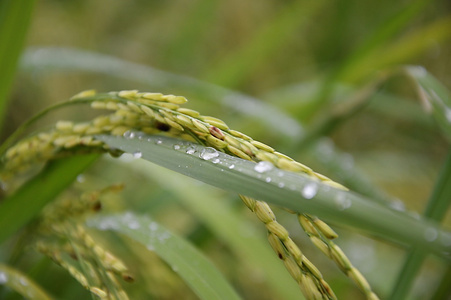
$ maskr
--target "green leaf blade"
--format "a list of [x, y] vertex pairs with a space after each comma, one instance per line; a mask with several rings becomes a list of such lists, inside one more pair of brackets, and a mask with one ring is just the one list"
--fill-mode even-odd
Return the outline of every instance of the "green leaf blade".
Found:
[[124, 214], [101, 216], [94, 217], [88, 220], [88, 226], [103, 230], [111, 230], [121, 233], [130, 238], [144, 245], [151, 251], [153, 251], [169, 264], [175, 272], [179, 274], [185, 281], [201, 299], [240, 299], [240, 298], [210, 261], [201, 253], [184, 239], [173, 234], [162, 226], [146, 216], [140, 216], [129, 213]]
[[[299, 212], [305, 212], [313, 214], [332, 222], [355, 228], [368, 234], [377, 236], [407, 246], [415, 246], [427, 251], [433, 252], [448, 259], [451, 246], [451, 233], [444, 230], [437, 224], [423, 219], [418, 220], [406, 213], [400, 212], [374, 202], [354, 193], [336, 189], [318, 182], [306, 176], [280, 170], [275, 168], [264, 174], [254, 171], [255, 163], [230, 156], [220, 151], [214, 160], [204, 160], [198, 156], [206, 147], [175, 139], [164, 137], [152, 137], [137, 139], [127, 139], [123, 137], [99, 136], [97, 138], [112, 147], [131, 153], [141, 152], [142, 158], [214, 186], [230, 191], [246, 195]], [[309, 189], [314, 189], [314, 197], [306, 197], [304, 193]], [[195, 147], [196, 151], [190, 155], [186, 153], [187, 147]], [[271, 179], [268, 183], [267, 176]]]
[[141, 160], [122, 162], [119, 167], [127, 167], [144, 175], [147, 179], [157, 183], [161, 187], [165, 188], [179, 200], [182, 205], [188, 209], [190, 213], [194, 214], [196, 219], [206, 225], [214, 234], [223, 243], [233, 252], [240, 262], [264, 272], [265, 283], [274, 294], [276, 299], [303, 299], [297, 284], [291, 277], [264, 237], [265, 228], [258, 228], [251, 222], [243, 217], [242, 213], [236, 211], [223, 195], [213, 188], [205, 185], [200, 189], [191, 188], [196, 184], [194, 179], [182, 176], [162, 167], [146, 163]]
[[429, 112], [436, 121], [440, 128], [450, 142], [451, 140], [451, 94], [449, 90], [433, 76], [422, 67], [418, 66], [409, 66], [404, 69], [408, 76], [411, 77], [417, 87], [421, 99], [427, 112]]

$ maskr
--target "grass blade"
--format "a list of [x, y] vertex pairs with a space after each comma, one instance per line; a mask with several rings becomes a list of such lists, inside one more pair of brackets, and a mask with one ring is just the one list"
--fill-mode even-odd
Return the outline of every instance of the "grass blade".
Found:
[[[450, 205], [449, 196], [451, 193], [451, 151], [450, 151], [446, 160], [439, 179], [424, 214], [425, 217], [438, 222], [442, 221]], [[405, 299], [422, 264], [426, 256], [421, 250], [415, 249], [410, 252], [406, 259], [403, 267], [394, 286], [395, 287], [389, 299]]]
[[50, 300], [53, 298], [48, 294], [26, 275], [17, 270], [2, 264], [0, 264], [0, 285], [3, 285], [7, 286], [21, 295], [27, 299], [40, 300]]
[[[110, 146], [131, 153], [142, 152], [142, 158], [191, 177], [226, 190], [242, 194], [300, 212], [310, 213], [335, 223], [349, 226], [373, 235], [405, 245], [418, 247], [426, 251], [430, 251], [448, 259], [451, 246], [451, 233], [445, 231], [434, 223], [426, 220], [418, 220], [405, 213], [401, 213], [352, 193], [334, 189], [329, 186], [321, 184], [307, 176], [284, 171], [274, 168], [263, 175], [254, 169], [255, 163], [247, 161], [219, 152], [214, 161], [201, 159], [199, 155], [205, 147], [171, 138], [163, 137], [152, 137], [137, 139], [127, 139], [123, 137], [99, 136], [97, 138]], [[306, 199], [302, 196], [306, 189], [310, 193], [311, 189], [316, 192], [311, 199]], [[193, 147], [196, 151], [190, 151], [186, 153], [188, 147]], [[233, 163], [234, 167], [230, 168]]]
[[20, 55], [31, 18], [35, 0], [16, 1], [14, 0], [4, 0], [0, 2], [0, 67], [2, 71], [2, 78], [0, 81], [0, 120], [3, 120], [11, 87]]
[[408, 76], [410, 76], [417, 87], [419, 94], [423, 103], [425, 110], [431, 114], [438, 124], [447, 138], [451, 141], [451, 95], [449, 90], [422, 67], [414, 66], [409, 66], [404, 69]]
[[173, 270], [179, 274], [201, 299], [241, 299], [214, 266], [195, 248], [185, 240], [173, 234], [162, 226], [146, 216], [138, 216], [130, 213], [119, 215], [111, 215], [94, 217], [88, 220], [88, 225], [101, 230], [112, 230], [121, 233], [134, 240], [146, 246], [150, 251], [154, 251], [171, 266]]
[[233, 52], [215, 66], [210, 67], [208, 72], [204, 77], [209, 81], [229, 87], [235, 87], [255, 71], [258, 66], [267, 60], [273, 55], [283, 51], [282, 49], [286, 46], [286, 41], [293, 37], [294, 34], [299, 34], [299, 28], [310, 24], [309, 19], [314, 17], [317, 12], [325, 3], [325, 1], [297, 1], [285, 7], [275, 16], [274, 20], [268, 21], [267, 25], [258, 32], [242, 47]]
[[0, 244], [12, 234], [18, 230], [28, 222], [36, 215], [37, 215], [46, 204], [51, 201], [69, 185], [73, 182], [78, 175], [95, 161], [99, 157], [98, 153], [89, 155], [77, 156], [51, 162], [47, 166], [42, 172], [22, 186], [15, 193], [3, 200], [0, 204]]

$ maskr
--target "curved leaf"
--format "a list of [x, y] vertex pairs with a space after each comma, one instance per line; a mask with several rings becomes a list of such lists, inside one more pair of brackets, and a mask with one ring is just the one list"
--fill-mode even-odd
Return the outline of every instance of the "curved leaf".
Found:
[[4, 285], [10, 288], [20, 294], [26, 299], [41, 300], [50, 300], [53, 298], [48, 294], [32, 280], [24, 274], [17, 270], [2, 264], [0, 264], [0, 285]]
[[330, 221], [355, 228], [386, 239], [409, 246], [414, 246], [437, 254], [450, 259], [451, 241], [451, 233], [443, 230], [435, 223], [422, 219], [418, 220], [406, 213], [397, 211], [364, 198], [354, 193], [336, 189], [303, 175], [284, 171], [274, 168], [264, 173], [260, 173], [255, 170], [256, 163], [230, 156], [221, 152], [216, 152], [214, 158], [210, 155], [205, 155], [205, 151], [217, 151], [212, 148], [207, 149], [202, 146], [166, 137], [141, 136], [132, 139], [102, 135], [97, 138], [110, 146], [143, 158], [165, 167], [226, 190], [246, 195], [296, 211], [310, 213]]
[[432, 115], [444, 133], [450, 142], [451, 140], [451, 95], [448, 89], [422, 67], [416, 66], [410, 66], [405, 68], [407, 75], [411, 77], [417, 87], [419, 96], [423, 102], [423, 105], [426, 111]]
[[117, 215], [97, 216], [87, 220], [88, 226], [94, 227], [101, 230], [112, 230], [123, 234], [147, 247], [150, 251], [154, 251], [171, 266], [174, 271], [179, 274], [201, 299], [227, 299], [241, 299], [225, 280], [222, 275], [206, 257], [184, 239], [175, 235], [147, 216], [138, 216], [131, 213]]

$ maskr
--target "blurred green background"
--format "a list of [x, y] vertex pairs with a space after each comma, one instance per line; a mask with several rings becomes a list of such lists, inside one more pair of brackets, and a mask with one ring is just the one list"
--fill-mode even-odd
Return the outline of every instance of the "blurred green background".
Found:
[[[25, 46], [26, 54], [17, 73], [2, 135], [6, 137], [25, 120], [48, 105], [67, 99], [80, 91], [93, 88], [99, 91], [133, 89], [187, 95], [191, 101], [185, 106], [222, 119], [232, 127], [268, 144], [338, 181], [347, 183], [347, 175], [343, 170], [358, 170], [359, 179], [372, 184], [394, 199], [400, 199], [408, 209], [421, 214], [428, 199], [448, 149], [447, 142], [423, 107], [412, 83], [403, 76], [391, 76], [376, 88], [370, 88], [366, 96], [361, 96], [362, 88], [384, 75], [379, 72], [404, 64], [423, 66], [446, 86], [451, 88], [451, 2], [447, 0], [435, 1], [360, 1], [356, 0], [326, 1], [197, 0], [189, 1], [134, 1], [102, 0], [60, 1], [42, 0], [36, 2]], [[402, 262], [403, 253], [388, 246], [375, 245], [374, 241], [343, 231], [342, 247], [383, 294], [388, 292]], [[224, 102], [213, 99], [209, 84], [214, 84], [249, 95], [276, 108], [302, 124], [303, 128], [269, 128], [257, 117], [249, 117], [241, 107], [238, 112]], [[328, 262], [323, 263], [301, 232], [296, 238], [306, 244], [306, 252], [327, 276], [335, 278], [332, 285], [343, 299], [357, 299], [359, 292], [340, 286], [346, 279]], [[194, 225], [195, 221], [181, 209], [176, 209], [169, 203], [162, 218], [176, 230], [192, 228], [193, 240], [203, 232]], [[88, 53], [95, 53], [133, 63], [120, 69], [98, 71], [101, 60], [87, 60]], [[442, 272], [433, 259], [425, 268], [418, 290], [427, 290], [436, 285], [434, 274]], [[324, 136], [319, 145], [313, 146], [302, 139], [333, 116], [342, 107], [345, 115], [312, 137], [315, 141]], [[139, 199], [149, 197], [149, 191], [136, 192], [136, 181], [128, 180], [130, 198]], [[175, 195], [165, 189], [154, 186], [153, 199], [167, 200]], [[167, 72], [154, 82], [142, 68], [146, 66]], [[154, 210], [146, 200], [126, 204], [139, 209]], [[79, 50], [62, 57], [53, 56], [61, 47]], [[338, 162], [328, 159], [328, 154], [335, 148], [340, 154]], [[289, 229], [298, 227], [289, 214], [284, 221]], [[359, 101], [354, 110], [345, 108], [355, 96]], [[261, 296], [258, 284], [246, 293]], [[229, 258], [216, 257], [226, 270]], [[220, 244], [209, 244], [204, 248], [222, 248]], [[445, 224], [451, 225], [451, 216], [448, 212]], [[211, 249], [216, 256], [228, 255]], [[66, 112], [56, 118], [68, 116], [75, 112]], [[187, 76], [173, 79], [171, 75]], [[163, 205], [155, 200], [152, 205]], [[171, 222], [176, 217], [180, 222]]]

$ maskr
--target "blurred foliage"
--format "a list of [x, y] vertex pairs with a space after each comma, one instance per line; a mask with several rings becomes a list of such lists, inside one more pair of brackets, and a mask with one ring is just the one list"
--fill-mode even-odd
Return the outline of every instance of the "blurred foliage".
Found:
[[[324, 1], [217, 1], [213, 0], [181, 1], [131, 1], [91, 0], [71, 1], [41, 0], [35, 4], [25, 47], [70, 47], [113, 56], [124, 60], [227, 87], [255, 97], [278, 108], [302, 124], [307, 133], [329, 118], [336, 108], [358, 97], [356, 108], [320, 132], [326, 139], [321, 145], [334, 145], [337, 152], [346, 152], [341, 156], [342, 167], [360, 171], [361, 179], [371, 182], [390, 198], [400, 198], [408, 209], [421, 214], [431, 193], [449, 147], [448, 142], [434, 121], [422, 107], [414, 85], [402, 76], [391, 76], [363, 97], [359, 96], [362, 88], [383, 77], [385, 69], [405, 64], [423, 66], [449, 89], [451, 85], [451, 2], [447, 0], [423, 1], [360, 1], [356, 0]], [[187, 236], [212, 258], [245, 298], [271, 299], [262, 271], [235, 262], [231, 252], [205, 225], [190, 214], [170, 190], [150, 182], [143, 190], [139, 173], [125, 175], [105, 162], [93, 170], [101, 175], [85, 181], [85, 188], [120, 181], [126, 183], [123, 199], [111, 204], [113, 211], [121, 208], [147, 212], [178, 233]], [[16, 76], [2, 134], [3, 140], [35, 112], [83, 90], [94, 88], [100, 91], [134, 89], [151, 90], [152, 84], [81, 71], [21, 69]], [[320, 150], [330, 151], [329, 147], [317, 148], [318, 135], [309, 147], [302, 144], [304, 135], [290, 140], [274, 131], [270, 131], [227, 106], [203, 97], [188, 87], [175, 90], [168, 86], [158, 92], [191, 95], [188, 106], [205, 114], [219, 117], [235, 128], [271, 145], [334, 179], [346, 181], [345, 176], [329, 162], [318, 158]], [[381, 295], [388, 295], [400, 269], [404, 251], [339, 229], [341, 245]], [[323, 271], [340, 299], [359, 299], [360, 295], [330, 263], [324, 262], [302, 234], [295, 235], [296, 240], [305, 246], [304, 250]], [[74, 299], [85, 292], [67, 275], [58, 276], [58, 289], [41, 274], [47, 274], [48, 262], [44, 260], [30, 272], [47, 288], [63, 299]], [[421, 300], [434, 291], [444, 270], [440, 261], [431, 257], [423, 267], [411, 296]], [[163, 276], [159, 277], [150, 271], [150, 277], [175, 290], [173, 294], [164, 290], [147, 291], [158, 299], [167, 299], [184, 294], [188, 287], [172, 278], [168, 267], [159, 261]], [[129, 261], [136, 266], [142, 263], [142, 250], [127, 250], [123, 242], [115, 241], [119, 252], [136, 251], [138, 257]], [[29, 259], [23, 257], [15, 260], [17, 266], [29, 270], [39, 258]], [[0, 248], [0, 260], [5, 260], [17, 251], [11, 241], [11, 248]], [[236, 211], [242, 210], [237, 200], [227, 193], [221, 195]], [[56, 115], [57, 119], [82, 112], [75, 110]], [[280, 219], [289, 228], [294, 227], [291, 217]], [[448, 228], [451, 224], [451, 214], [448, 210], [444, 223]], [[0, 296], [15, 297], [0, 291]]]

